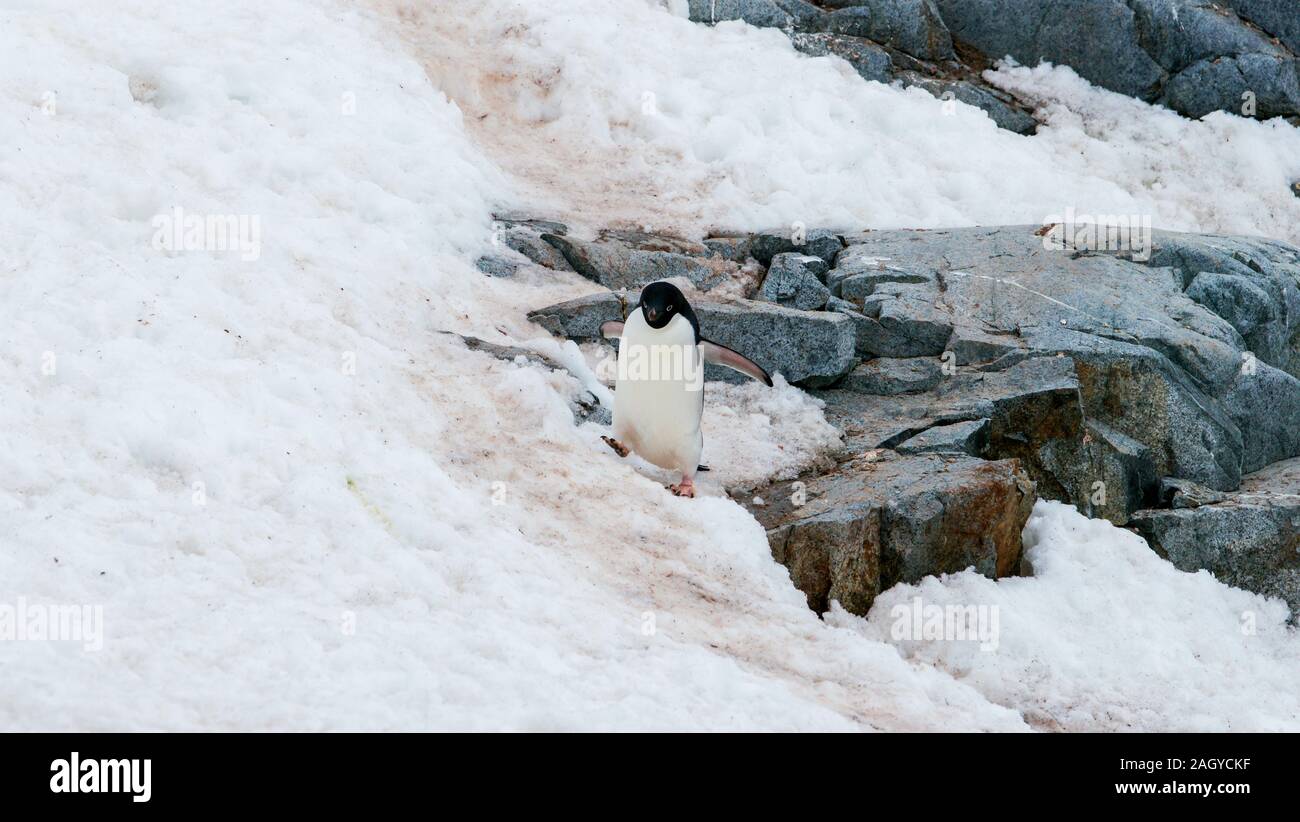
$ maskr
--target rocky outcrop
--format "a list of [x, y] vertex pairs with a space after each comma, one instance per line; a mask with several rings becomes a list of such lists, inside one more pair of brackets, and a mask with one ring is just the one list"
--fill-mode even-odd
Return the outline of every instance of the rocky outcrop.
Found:
[[[1261, 117], [1300, 115], [1300, 79], [1294, 41], [1295, 4], [1285, 14], [1278, 3], [1242, 1], [1222, 5], [1196, 0], [1073, 0], [1065, 5], [1056, 0], [989, 0], [977, 3], [960, 0], [937, 0], [944, 20], [955, 38], [994, 59], [1008, 55], [1029, 66], [1044, 61], [1071, 66], [1083, 77], [1102, 87], [1148, 101], [1162, 103], [1188, 116], [1199, 117], [1216, 110]], [[1290, 43], [1278, 39], [1277, 31], [1287, 35]]]
[[958, 100], [985, 110], [999, 126], [1022, 133], [1032, 133], [1036, 123], [1027, 108], [1005, 92], [989, 85], [979, 75], [993, 62], [1008, 56], [1030, 67], [1044, 61], [1069, 66], [1098, 86], [1169, 107], [1192, 118], [1220, 110], [1252, 117], [1300, 116], [1300, 15], [1290, 0], [1083, 0], [832, 0], [815, 5], [801, 0], [689, 0], [690, 19], [706, 23], [736, 20], [787, 30], [795, 47], [808, 55], [842, 57], [865, 79], [920, 87], [940, 98]]
[[[943, 552], [943, 529], [912, 528], [930, 548], [890, 549], [894, 509], [875, 510], [872, 493], [905, 494], [891, 472], [903, 472], [919, 483], [940, 483], [954, 499], [974, 492], [972, 466], [999, 465], [1022, 480], [1019, 493], [1069, 502], [1088, 515], [1137, 528], [1181, 567], [1204, 567], [1241, 586], [1295, 600], [1287, 549], [1296, 491], [1268, 467], [1300, 456], [1300, 250], [1271, 240], [1169, 233], [1136, 226], [1101, 232], [1056, 224], [913, 231], [723, 233], [700, 242], [609, 233], [597, 240], [637, 250], [727, 263], [756, 271], [755, 300], [700, 294], [692, 297], [705, 335], [740, 351], [824, 401], [826, 417], [844, 433], [836, 471], [799, 479], [822, 502], [796, 510], [770, 506], [790, 489], [759, 489], [769, 506], [752, 506], [773, 537], [774, 550], [815, 605], [844, 596], [861, 608], [891, 577], [888, 557], [907, 555], [916, 561], [899, 567], [941, 573], [957, 555]], [[550, 332], [581, 340], [597, 339], [601, 322], [623, 318], [635, 291], [609, 291], [534, 311], [530, 316]], [[1004, 572], [983, 555], [973, 566], [992, 575]], [[710, 367], [708, 379], [742, 379], [731, 371]]]
[[1021, 532], [1035, 500], [1033, 486], [1014, 460], [988, 461], [953, 455], [901, 455], [886, 451], [847, 461], [830, 473], [764, 488], [761, 506], [751, 499], [743, 501], [766, 530], [774, 558], [789, 568], [794, 585], [806, 595], [810, 607], [821, 613], [835, 600], [851, 613], [865, 614], [879, 592], [899, 582], [915, 582], [927, 575], [973, 568], [994, 578], [1018, 573], [1021, 557]]

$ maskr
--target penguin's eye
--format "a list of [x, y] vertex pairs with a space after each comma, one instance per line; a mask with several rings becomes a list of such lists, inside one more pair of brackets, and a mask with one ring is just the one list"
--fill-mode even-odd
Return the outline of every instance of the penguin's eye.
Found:
[[667, 306], [666, 311], [667, 313], [671, 313], [673, 311], [674, 307], [674, 306], [670, 304], [670, 305]]

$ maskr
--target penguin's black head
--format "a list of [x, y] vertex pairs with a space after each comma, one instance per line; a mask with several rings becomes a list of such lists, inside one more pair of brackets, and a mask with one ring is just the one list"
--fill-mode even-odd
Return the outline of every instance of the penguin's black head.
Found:
[[685, 316], [688, 320], [693, 316], [688, 302], [680, 290], [672, 284], [660, 281], [649, 284], [642, 291], [639, 303], [645, 319], [652, 328], [659, 329], [663, 328], [675, 317], [679, 315]]

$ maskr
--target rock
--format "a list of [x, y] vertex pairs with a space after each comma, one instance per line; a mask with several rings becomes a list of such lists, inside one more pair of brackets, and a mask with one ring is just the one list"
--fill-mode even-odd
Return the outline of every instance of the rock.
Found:
[[886, 451], [875, 458], [862, 458], [844, 463], [828, 474], [774, 485], [762, 492], [763, 507], [743, 501], [766, 530], [774, 558], [789, 568], [793, 584], [805, 594], [812, 609], [824, 613], [833, 599], [853, 614], [865, 614], [878, 593], [899, 582], [915, 582], [927, 575], [958, 572], [970, 567], [993, 579], [1018, 573], [1021, 557], [1020, 534], [1035, 500], [1033, 485], [1013, 460], [991, 462], [960, 456], [936, 455], [899, 456]]
[[748, 259], [752, 258], [752, 241], [749, 235], [708, 237], [703, 242], [711, 256], [715, 256], [738, 263], [743, 263]]
[[[1169, 79], [1162, 100], [1169, 107], [1189, 117], [1198, 118], [1215, 111], [1252, 115], [1263, 119], [1300, 114], [1300, 79], [1297, 75], [1297, 60], [1293, 57], [1268, 54], [1246, 54], [1234, 57], [1222, 56], [1199, 61]], [[1254, 112], [1246, 108], [1247, 93], [1253, 96]]]
[[918, 358], [877, 358], [862, 363], [853, 369], [837, 386], [841, 389], [866, 394], [886, 396], [926, 391], [937, 386], [943, 376], [939, 359], [922, 357]]
[[541, 234], [530, 225], [516, 224], [508, 227], [497, 233], [496, 240], [510, 249], [520, 254], [535, 264], [558, 271], [573, 271], [572, 267], [558, 250], [543, 239]]
[[516, 261], [501, 255], [483, 255], [476, 260], [476, 268], [489, 276], [506, 278], [514, 276], [520, 264]]
[[826, 265], [822, 258], [790, 252], [775, 255], [759, 290], [759, 299], [802, 310], [817, 310], [823, 307], [830, 296], [829, 291], [818, 278], [818, 273], [825, 277]]
[[[743, 353], [773, 374], [780, 373], [791, 383], [811, 387], [828, 386], [848, 373], [855, 363], [853, 326], [848, 319], [836, 313], [801, 311], [765, 302], [742, 300], [717, 301], [692, 299], [692, 305], [699, 319], [703, 336]], [[636, 301], [625, 294], [610, 292], [580, 298], [533, 311], [528, 316], [551, 333], [578, 340], [600, 339], [599, 327], [604, 321], [624, 319], [627, 308]], [[709, 364], [705, 372], [706, 379], [739, 382], [748, 378], [729, 369]]]
[[923, 60], [951, 60], [954, 56], [952, 39], [932, 0], [864, 0], [849, 7], [842, 8], [811, 20], [817, 31], [866, 38], [890, 46]]
[[[460, 335], [467, 349], [482, 352], [501, 360], [509, 362], [531, 364], [553, 371], [560, 371], [573, 376], [565, 366], [548, 356], [527, 348], [492, 343], [472, 336]], [[612, 411], [601, 405], [597, 397], [588, 390], [582, 389], [568, 399], [576, 424], [592, 421], [602, 425], [612, 424]]]
[[968, 0], [937, 0], [937, 5], [952, 37], [995, 59], [1008, 55], [1025, 65], [1033, 66], [1045, 61], [1068, 66], [1093, 83], [1124, 94], [1150, 100], [1157, 95], [1165, 75], [1160, 66], [1139, 46], [1139, 35], [1134, 12], [1121, 0], [1074, 0], [1064, 7], [1059, 0], [988, 0], [976, 3]]
[[982, 456], [988, 444], [990, 423], [986, 417], [982, 419], [934, 426], [904, 441], [897, 446], [897, 452], [905, 454], [932, 453], [958, 453], [973, 456]]
[[812, 57], [835, 56], [846, 60], [860, 76], [867, 80], [888, 83], [893, 77], [893, 63], [889, 51], [865, 38], [818, 32], [810, 33], [798, 32], [791, 35], [791, 42], [797, 50]]
[[1267, 34], [1277, 39], [1293, 52], [1300, 53], [1300, 15], [1297, 15], [1295, 5], [1291, 0], [1225, 0], [1226, 4], [1244, 19], [1256, 25]]
[[793, 230], [787, 231], [775, 230], [758, 232], [749, 236], [749, 251], [752, 257], [765, 266], [769, 266], [774, 256], [781, 253], [798, 252], [820, 257], [832, 266], [843, 245], [837, 233], [827, 229], [810, 229], [803, 232], [803, 245], [796, 245], [794, 239], [798, 233]]
[[553, 234], [564, 235], [568, 234], [568, 227], [563, 223], [552, 220], [537, 218], [522, 212], [511, 211], [493, 214], [493, 218], [496, 222], [502, 224], [497, 228], [525, 228], [535, 234], [549, 233]]
[[552, 334], [580, 341], [603, 340], [599, 327], [605, 322], [613, 320], [621, 321], [625, 318], [628, 305], [625, 293], [603, 292], [556, 304], [530, 312], [527, 317]]
[[754, 26], [786, 28], [803, 24], [822, 14], [821, 10], [803, 0], [688, 0], [689, 20], [711, 24], [731, 20], [742, 20]]
[[924, 89], [941, 100], [956, 100], [983, 110], [1001, 128], [1021, 134], [1033, 134], [1037, 127], [1037, 120], [1007, 93], [962, 79], [958, 80], [929, 77], [914, 71], [907, 71], [896, 74], [905, 87], [917, 86]]
[[988, 370], [1000, 370], [1020, 360], [1011, 358], [1019, 354], [1026, 354], [1028, 350], [1015, 332], [990, 333], [984, 329], [962, 324], [960, 319], [956, 319], [953, 331], [945, 347], [945, 353], [951, 352], [955, 366], [962, 366], [977, 363], [988, 364]]
[[[1007, 54], [1030, 67], [1044, 61], [1071, 66], [1086, 79], [1105, 88], [1149, 101], [1159, 101], [1188, 116], [1199, 117], [1217, 109], [1264, 118], [1300, 114], [1300, 80], [1294, 44], [1275, 41], [1269, 34], [1210, 3], [1199, 0], [1073, 0], [1064, 6], [1054, 0], [993, 0], [976, 4], [964, 0], [937, 0], [940, 11], [954, 38], [995, 59]], [[1295, 9], [1283, 13], [1269, 0], [1233, 0], [1290, 37], [1295, 34]], [[1243, 109], [1243, 92], [1252, 92], [1255, 111]]]
[[1209, 489], [1187, 480], [1165, 477], [1160, 481], [1160, 506], [1177, 509], [1195, 508], [1203, 505], [1224, 501], [1229, 498], [1230, 494]]
[[1292, 609], [1293, 619], [1300, 611], [1300, 460], [1293, 459], [1277, 464], [1243, 478], [1241, 490], [1218, 500], [1208, 500], [1189, 507], [1139, 511], [1130, 523], [1160, 555], [1184, 571], [1208, 570], [1225, 583], [1258, 593], [1283, 598]]
[[[913, 271], [891, 264], [890, 258], [877, 256], [871, 246], [860, 241], [848, 247], [838, 255], [833, 269], [827, 274], [826, 281], [833, 294], [861, 305], [864, 298], [872, 293], [879, 284], [887, 282], [916, 283], [934, 282], [934, 273], [924, 271]], [[850, 285], [848, 293], [843, 292], [846, 282]]]
[[[611, 236], [595, 241], [582, 241], [558, 235], [545, 234], [541, 238], [557, 249], [577, 273], [610, 289], [639, 289], [652, 282], [672, 278], [683, 278], [700, 290], [707, 290], [728, 281], [739, 269], [734, 262], [714, 257], [704, 258], [666, 249], [666, 245], [648, 246], [644, 243], [629, 242], [627, 238]], [[701, 245], [698, 250], [702, 255], [707, 250]]]
[[[1044, 354], [1065, 353], [1078, 364], [1085, 414], [1147, 447], [1158, 476], [1178, 476], [1221, 490], [1233, 490], [1242, 473], [1300, 453], [1293, 431], [1300, 429], [1300, 392], [1287, 376], [1300, 370], [1300, 252], [1278, 241], [1149, 232], [1145, 262], [1126, 256], [1137, 251], [1098, 249], [1073, 253], [1046, 247], [1036, 228], [997, 227], [926, 231], [876, 231], [853, 236], [827, 281], [866, 265], [885, 266], [915, 282], [875, 282], [855, 317], [860, 356], [932, 356], [959, 347], [958, 364], [979, 362], [983, 371]], [[1271, 316], [1248, 309], [1237, 293], [1268, 294]], [[1252, 352], [1233, 322], [1248, 330], [1260, 351]], [[1206, 271], [1241, 279], [1207, 277], [1190, 287]], [[946, 325], [952, 332], [942, 344], [935, 339]], [[1084, 508], [1086, 497], [1069, 500]], [[1230, 291], [1225, 281], [1241, 286]]]

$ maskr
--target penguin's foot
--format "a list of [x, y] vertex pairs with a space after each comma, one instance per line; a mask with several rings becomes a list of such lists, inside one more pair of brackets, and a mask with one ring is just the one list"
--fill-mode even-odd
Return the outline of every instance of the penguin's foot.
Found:
[[692, 478], [687, 477], [683, 477], [680, 483], [668, 486], [668, 489], [676, 496], [683, 497], [694, 498], [695, 494], [695, 489]]
[[626, 446], [617, 440], [607, 436], [602, 436], [601, 439], [614, 451], [621, 457], [627, 457], [631, 451]]

